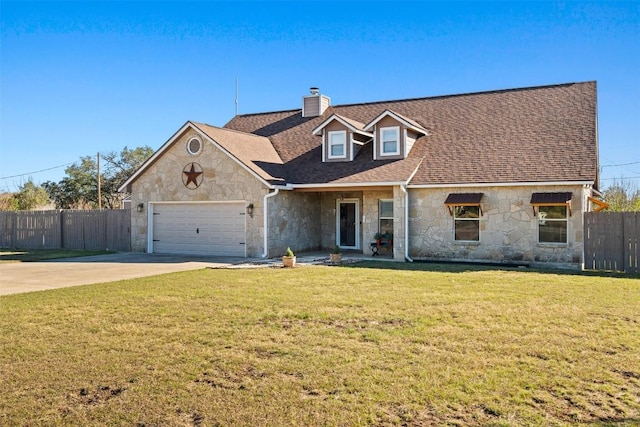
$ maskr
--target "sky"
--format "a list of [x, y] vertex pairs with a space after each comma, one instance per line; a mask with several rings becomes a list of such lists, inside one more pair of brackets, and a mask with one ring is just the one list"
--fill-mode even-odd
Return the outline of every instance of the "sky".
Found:
[[640, 2], [311, 2], [201, 2], [142, 1], [16, 2], [0, 0], [0, 192], [15, 191], [29, 179], [36, 183], [62, 180], [65, 168], [84, 157], [143, 146], [159, 149], [188, 119], [221, 127], [236, 114], [236, 87], [239, 114], [298, 109], [312, 85], [331, 98], [332, 105], [456, 94], [597, 80], [601, 190], [621, 179], [640, 187]]

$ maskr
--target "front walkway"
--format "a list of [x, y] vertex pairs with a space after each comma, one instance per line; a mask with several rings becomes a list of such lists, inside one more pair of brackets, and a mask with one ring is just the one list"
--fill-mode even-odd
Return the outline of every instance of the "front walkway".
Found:
[[[329, 255], [329, 251], [315, 251], [311, 252], [304, 252], [296, 253], [296, 266], [321, 265], [336, 265], [330, 262]], [[261, 268], [270, 267], [274, 268], [283, 267], [282, 257], [275, 258], [261, 259], [247, 259], [246, 262], [242, 262], [230, 265], [219, 266], [213, 268], [227, 268], [231, 269], [244, 268]], [[377, 256], [367, 255], [357, 251], [344, 251], [342, 254], [342, 264], [349, 264], [364, 261], [378, 261], [395, 262], [391, 255], [382, 254]]]

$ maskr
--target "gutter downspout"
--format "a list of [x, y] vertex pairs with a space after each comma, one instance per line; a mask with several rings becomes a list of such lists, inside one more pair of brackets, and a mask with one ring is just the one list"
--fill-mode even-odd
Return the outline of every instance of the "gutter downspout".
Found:
[[404, 256], [406, 261], [411, 262], [415, 262], [409, 255], [409, 231], [408, 227], [409, 223], [409, 197], [408, 192], [404, 184], [399, 186], [404, 194], [404, 203], [405, 213], [404, 217], [405, 221], [404, 228], [405, 252]]
[[264, 236], [263, 248], [264, 252], [262, 255], [262, 258], [267, 258], [268, 254], [268, 199], [275, 196], [279, 193], [279, 189], [277, 187], [274, 191], [266, 194], [263, 199], [263, 208], [264, 214], [263, 218]]

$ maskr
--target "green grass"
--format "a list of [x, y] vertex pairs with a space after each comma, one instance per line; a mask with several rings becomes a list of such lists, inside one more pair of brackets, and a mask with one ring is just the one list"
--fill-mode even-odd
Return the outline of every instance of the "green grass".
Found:
[[32, 249], [28, 250], [10, 249], [0, 249], [0, 263], [21, 262], [29, 262], [42, 261], [61, 258], [68, 258], [98, 255], [113, 253], [112, 251], [82, 250], [50, 249]]
[[304, 267], [292, 269], [202, 270], [111, 283], [0, 297], [0, 425], [165, 426], [432, 426], [631, 426], [640, 424], [640, 279], [472, 267], [381, 263], [341, 267]]

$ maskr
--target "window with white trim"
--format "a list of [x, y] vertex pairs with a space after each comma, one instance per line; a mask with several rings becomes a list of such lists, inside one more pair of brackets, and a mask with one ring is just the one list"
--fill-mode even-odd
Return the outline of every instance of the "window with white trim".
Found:
[[381, 151], [381, 155], [395, 155], [400, 154], [400, 128], [397, 126], [393, 127], [384, 127], [380, 129]]
[[186, 148], [187, 148], [188, 153], [192, 155], [196, 155], [200, 153], [202, 149], [202, 144], [201, 140], [197, 137], [193, 137], [188, 140]]
[[380, 199], [379, 202], [379, 228], [378, 232], [382, 235], [393, 235], [393, 200], [384, 200]]
[[568, 217], [568, 206], [549, 206], [539, 205], [538, 208], [537, 218], [538, 224], [538, 243], [556, 243], [567, 244]]
[[328, 158], [346, 158], [346, 131], [328, 131], [328, 143], [329, 149]]
[[479, 241], [480, 221], [480, 206], [453, 206], [454, 228], [454, 241]]

